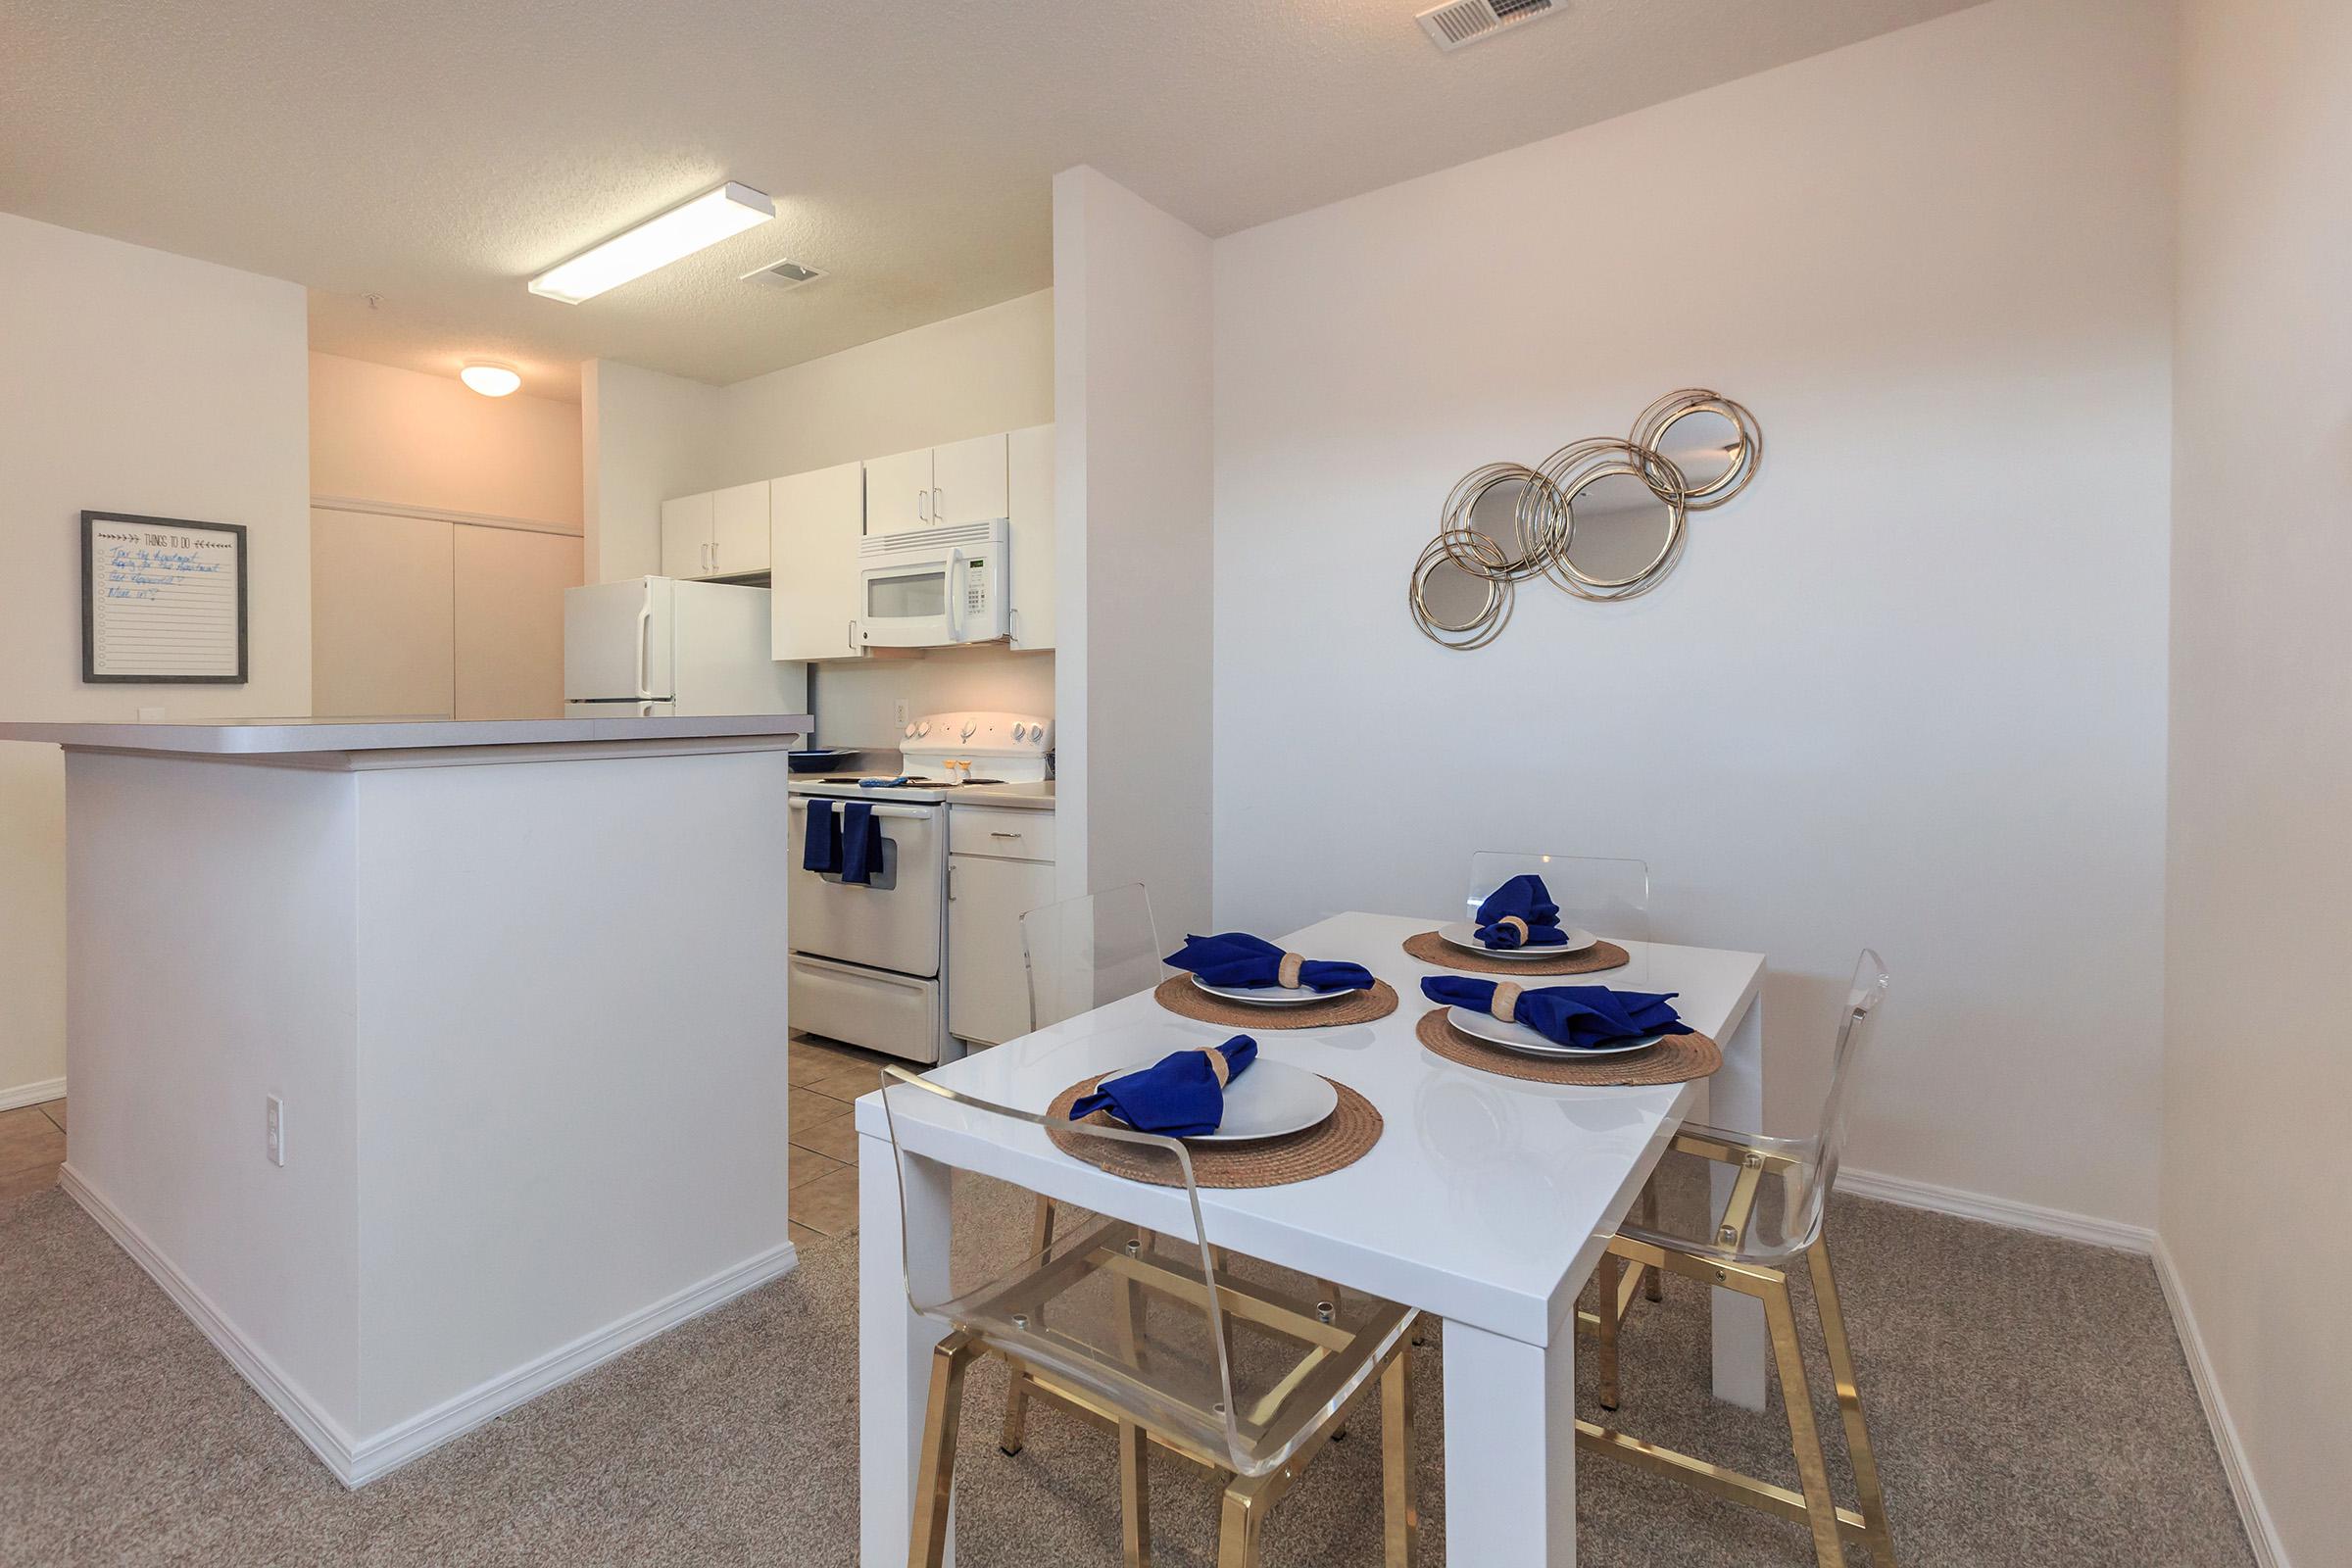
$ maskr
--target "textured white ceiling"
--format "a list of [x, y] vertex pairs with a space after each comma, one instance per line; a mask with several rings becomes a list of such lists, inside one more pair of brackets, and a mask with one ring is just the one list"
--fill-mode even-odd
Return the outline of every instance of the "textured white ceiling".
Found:
[[[514, 360], [541, 395], [576, 396], [576, 361], [601, 355], [722, 384], [1045, 286], [1051, 281], [1050, 178], [1057, 169], [1087, 162], [1214, 236], [1648, 105], [1974, 4], [1978, 0], [1568, 0], [1564, 14], [1446, 56], [1434, 51], [1412, 21], [1425, 0], [696, 0], [663, 5], [635, 0], [0, 0], [0, 209], [295, 280], [310, 286], [315, 348], [443, 372], [471, 353]], [[524, 279], [597, 240], [728, 177], [774, 196], [779, 220], [580, 307], [528, 296]], [[791, 294], [738, 282], [738, 274], [786, 254], [830, 275]]]

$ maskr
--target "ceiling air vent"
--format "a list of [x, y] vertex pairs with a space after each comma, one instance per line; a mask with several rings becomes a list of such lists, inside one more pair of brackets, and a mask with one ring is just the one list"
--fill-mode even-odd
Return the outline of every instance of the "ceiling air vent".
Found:
[[1441, 50], [1448, 52], [1521, 24], [1536, 21], [1559, 9], [1559, 0], [1454, 0], [1419, 14], [1418, 20], [1424, 31]]
[[743, 275], [742, 280], [760, 283], [779, 290], [795, 288], [824, 275], [819, 271], [788, 259], [781, 259]]

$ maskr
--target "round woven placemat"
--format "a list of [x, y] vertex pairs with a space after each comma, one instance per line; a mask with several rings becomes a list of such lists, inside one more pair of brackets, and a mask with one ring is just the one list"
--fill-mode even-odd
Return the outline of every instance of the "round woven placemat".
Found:
[[[1365, 1098], [1347, 1086], [1328, 1079], [1339, 1095], [1339, 1104], [1330, 1117], [1316, 1126], [1298, 1133], [1237, 1145], [1188, 1145], [1196, 1187], [1232, 1189], [1262, 1188], [1304, 1181], [1347, 1167], [1370, 1151], [1384, 1133], [1384, 1117]], [[1161, 1186], [1181, 1186], [1181, 1177], [1154, 1152], [1107, 1139], [1083, 1137], [1064, 1130], [1071, 1107], [1082, 1095], [1094, 1091], [1102, 1077], [1084, 1079], [1058, 1094], [1046, 1112], [1049, 1138], [1067, 1153], [1117, 1176]], [[1088, 1122], [1108, 1124], [1108, 1112], [1097, 1111]]]
[[1445, 942], [1436, 930], [1430, 930], [1407, 938], [1401, 946], [1408, 955], [1423, 962], [1469, 972], [1518, 975], [1556, 976], [1592, 973], [1619, 968], [1630, 962], [1630, 955], [1625, 948], [1601, 939], [1585, 951], [1545, 960], [1494, 958], [1473, 954]]
[[1335, 994], [1330, 1000], [1287, 1005], [1256, 1004], [1233, 1002], [1206, 994], [1194, 984], [1189, 974], [1180, 974], [1162, 982], [1153, 992], [1158, 1003], [1169, 1010], [1197, 1020], [1255, 1030], [1298, 1029], [1369, 1022], [1388, 1015], [1398, 1007], [1398, 995], [1386, 981], [1376, 981], [1371, 989]]
[[1460, 1031], [1448, 1021], [1445, 1007], [1426, 1012], [1416, 1027], [1417, 1039], [1435, 1054], [1459, 1064], [1512, 1078], [1548, 1084], [1593, 1086], [1644, 1086], [1673, 1084], [1710, 1076], [1722, 1065], [1718, 1045], [1704, 1034], [1668, 1035], [1648, 1050], [1583, 1060], [1554, 1060], [1527, 1055], [1488, 1044]]

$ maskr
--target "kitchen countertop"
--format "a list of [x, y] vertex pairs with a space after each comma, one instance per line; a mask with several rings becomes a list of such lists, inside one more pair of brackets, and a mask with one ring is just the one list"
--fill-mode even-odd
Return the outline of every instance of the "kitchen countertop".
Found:
[[1050, 811], [1055, 810], [1054, 780], [1042, 782], [969, 786], [953, 791], [948, 799], [951, 805], [971, 806]]
[[739, 750], [744, 745], [783, 747], [813, 730], [812, 715], [799, 713], [702, 717], [635, 717], [483, 720], [378, 718], [271, 718], [180, 723], [0, 722], [0, 740], [56, 744], [71, 748], [227, 758], [258, 758], [370, 752], [578, 745], [600, 743], [722, 741]]

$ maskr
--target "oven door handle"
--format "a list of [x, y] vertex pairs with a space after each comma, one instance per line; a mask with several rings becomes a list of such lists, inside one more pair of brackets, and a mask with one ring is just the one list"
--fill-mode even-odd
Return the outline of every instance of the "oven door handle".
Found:
[[[934, 808], [876, 803], [871, 806], [872, 815], [878, 818], [901, 819], [926, 819], [934, 815]], [[791, 797], [788, 801], [788, 810], [803, 811], [807, 808], [807, 797]], [[826, 797], [840, 804], [847, 804], [838, 797]]]

